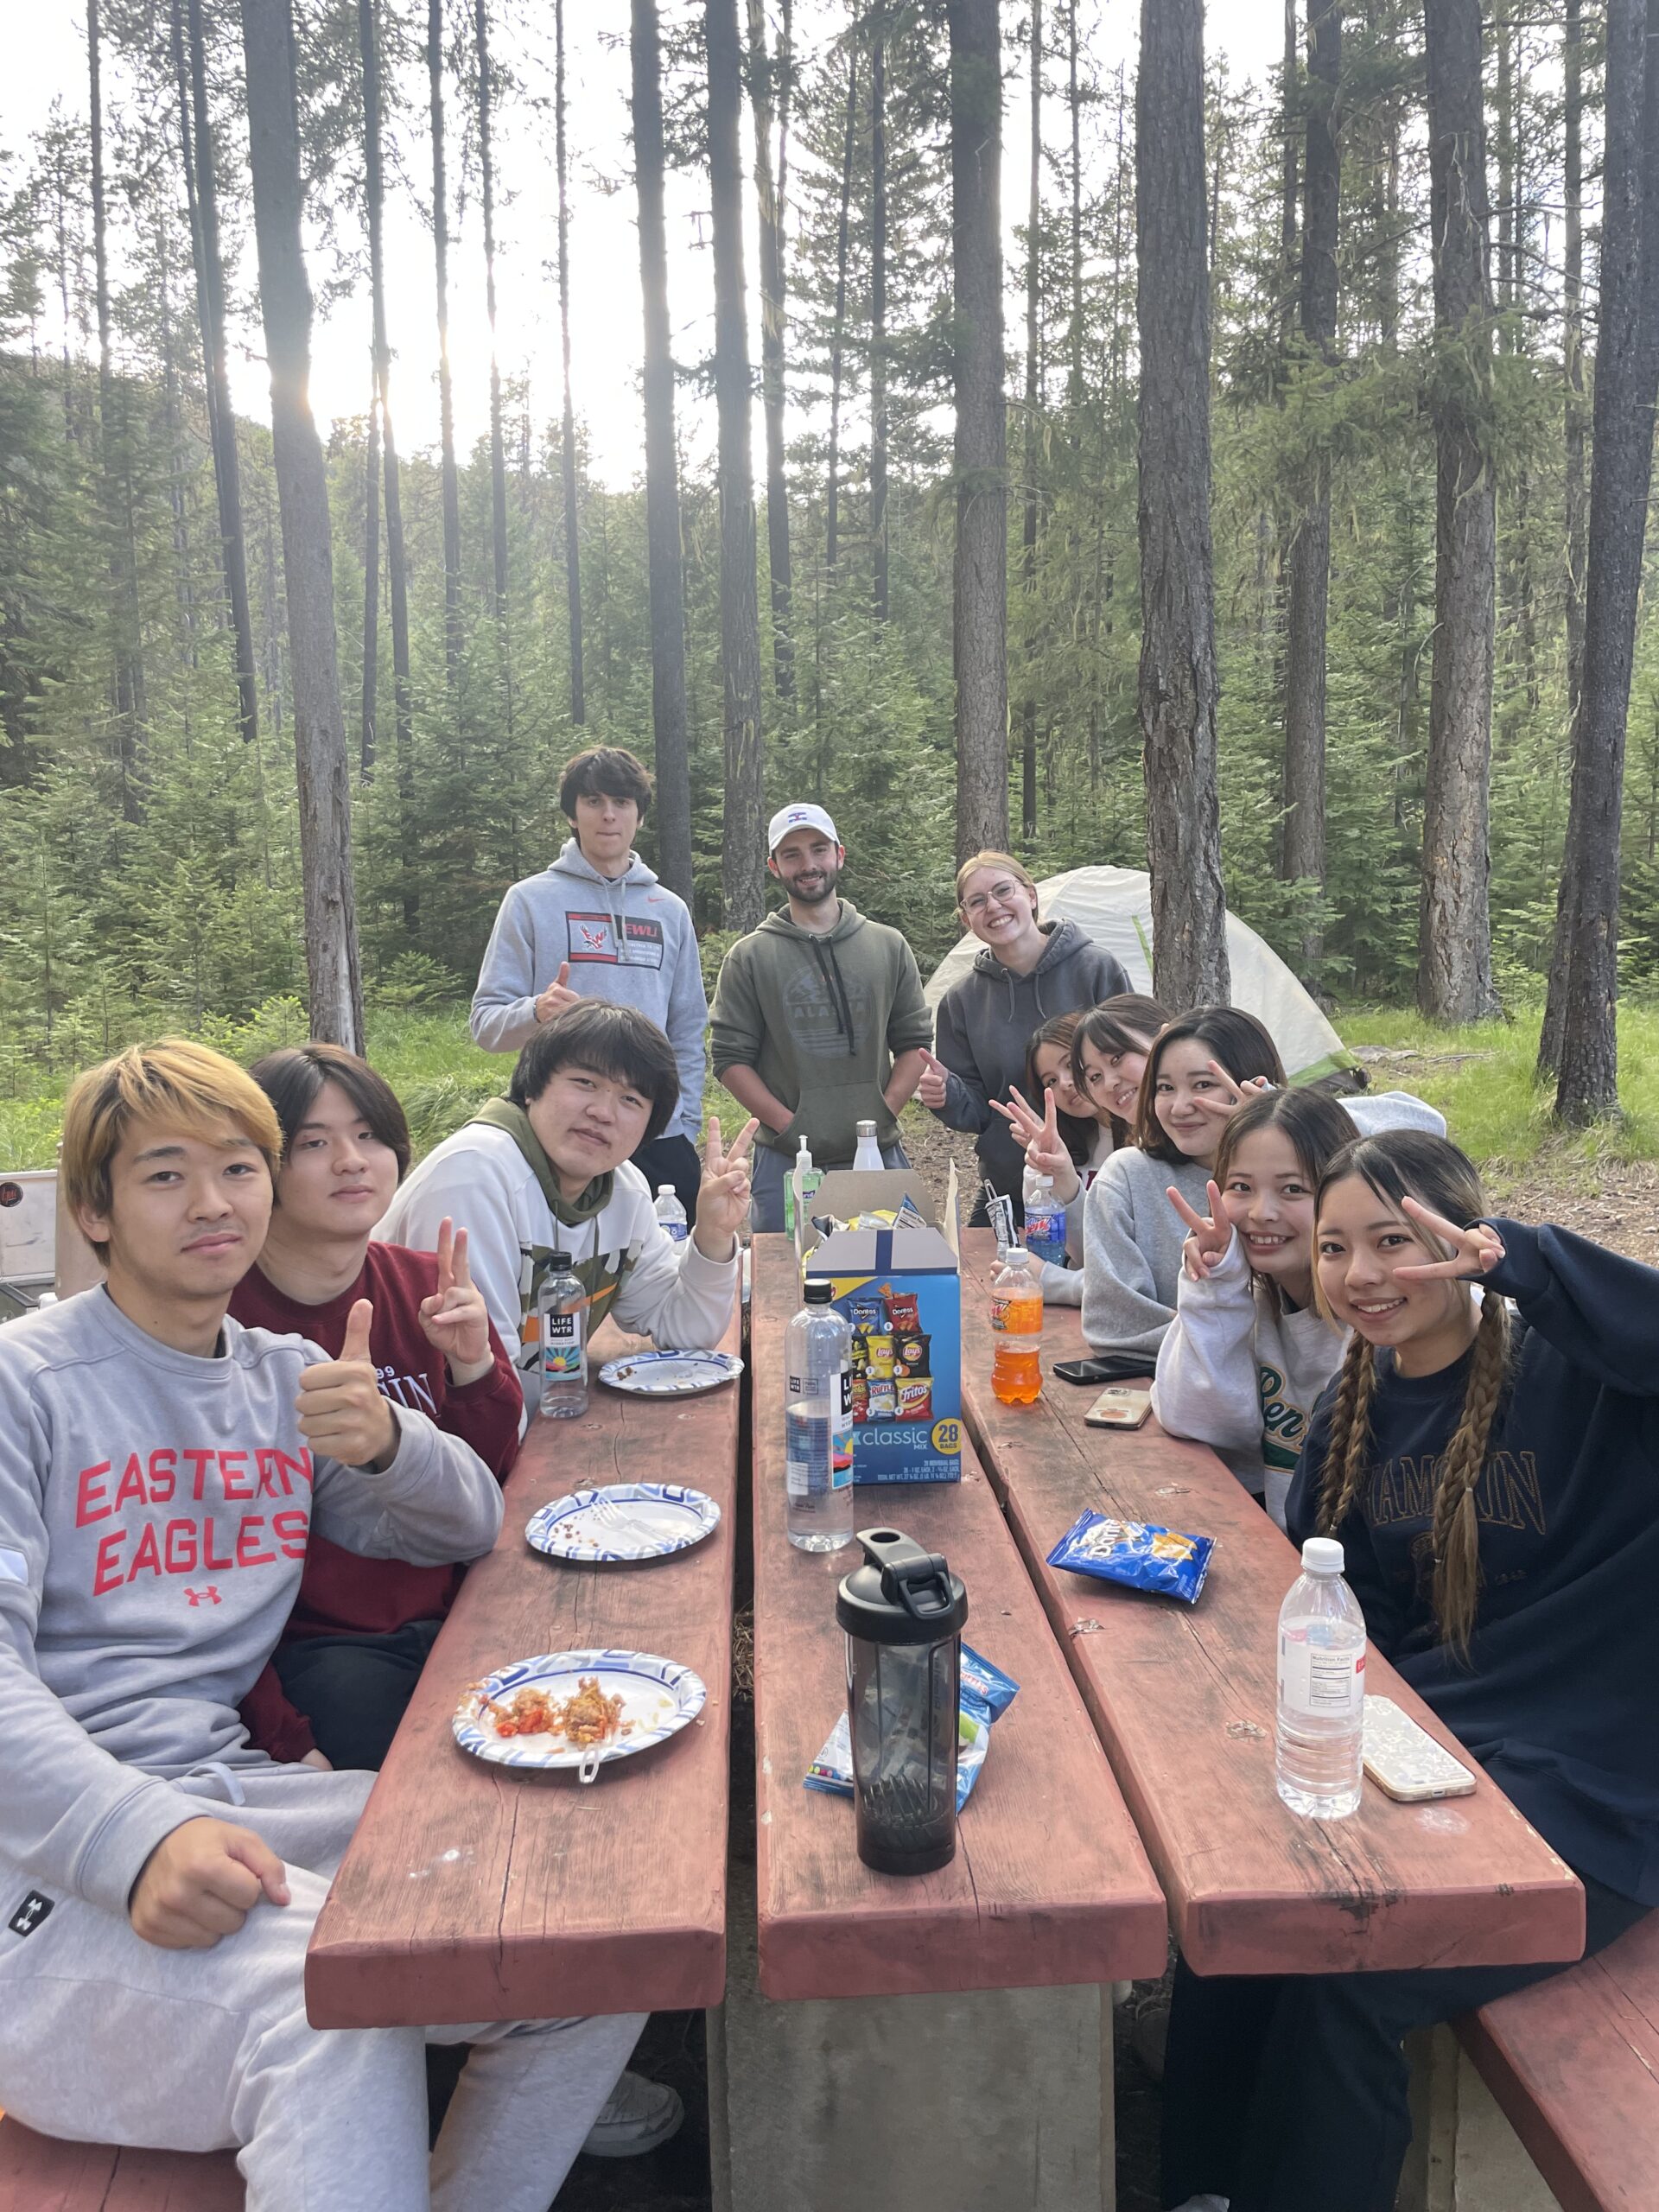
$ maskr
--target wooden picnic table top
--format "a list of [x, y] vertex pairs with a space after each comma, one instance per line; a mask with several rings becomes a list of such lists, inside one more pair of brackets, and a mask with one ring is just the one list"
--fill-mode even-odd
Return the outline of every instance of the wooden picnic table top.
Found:
[[[594, 1382], [587, 1414], [575, 1420], [532, 1421], [506, 1490], [504, 1524], [494, 1550], [468, 1570], [317, 1923], [305, 1970], [308, 2018], [318, 2027], [426, 2024], [709, 2006], [724, 1988], [731, 1618], [741, 1384], [679, 1400], [622, 1395]], [[709, 1696], [697, 1720], [645, 1755], [610, 1764], [586, 1787], [571, 1773], [512, 1770], [473, 1758], [453, 1741], [450, 1721], [465, 1686], [499, 1668], [537, 1653], [582, 1648], [635, 1648], [686, 1663], [702, 1677]], [[621, 1479], [690, 1480], [720, 1505], [719, 1526], [694, 1548], [658, 1564], [576, 1567], [530, 1550], [524, 1532], [532, 1511], [576, 1487]], [[593, 1366], [639, 1343], [613, 1329], [596, 1332]], [[725, 1349], [738, 1348], [741, 1325], [735, 1301]]]
[[[1277, 1612], [1299, 1567], [1295, 1548], [1209, 1447], [1166, 1436], [1154, 1418], [1138, 1433], [1090, 1429], [1083, 1419], [1097, 1392], [1052, 1379], [1053, 1361], [1086, 1354], [1078, 1308], [1045, 1307], [1043, 1396], [1032, 1407], [1002, 1407], [991, 1394], [988, 1284], [995, 1255], [988, 1230], [963, 1237], [964, 1405], [967, 1419], [1160, 1878], [1182, 1953], [1198, 1974], [1332, 1971], [1564, 1961], [1582, 1952], [1584, 1897], [1575, 1876], [1482, 1771], [1473, 1796], [1414, 1806], [1390, 1801], [1368, 1781], [1357, 1814], [1333, 1823], [1302, 1820], [1281, 1803], [1274, 1787]], [[1084, 1510], [1090, 1507], [1216, 1538], [1206, 1586], [1192, 1607], [1046, 1566], [1046, 1555]], [[1457, 1741], [1373, 1649], [1366, 1679], [1454, 1752]]]
[[785, 1531], [784, 1332], [800, 1300], [793, 1245], [779, 1235], [754, 1240], [751, 1323], [753, 1449], [754, 1643], [760, 1986], [771, 1999], [867, 1996], [1104, 1981], [1162, 1973], [1167, 1921], [1155, 1878], [972, 1447], [964, 1438], [961, 1483], [860, 1486], [857, 1525], [892, 1525], [947, 1557], [969, 1592], [965, 1640], [1020, 1684], [1017, 1697], [995, 1725], [988, 1759], [962, 1819], [956, 1859], [936, 1874], [893, 1878], [872, 1872], [856, 1856], [853, 1803], [804, 1787], [804, 1776], [845, 1706], [844, 1638], [833, 1617], [836, 1584], [861, 1558], [855, 1548], [810, 1555], [789, 1545]]

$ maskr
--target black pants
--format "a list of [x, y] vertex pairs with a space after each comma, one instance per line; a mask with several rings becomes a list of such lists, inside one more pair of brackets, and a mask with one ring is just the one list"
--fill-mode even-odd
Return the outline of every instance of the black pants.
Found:
[[288, 1699], [309, 1720], [317, 1746], [336, 1768], [378, 1770], [382, 1764], [442, 1624], [433, 1620], [415, 1622], [386, 1635], [302, 1637], [278, 1649], [273, 1662]]
[[[1162, 2202], [1173, 2208], [1205, 2191], [1230, 2199], [1230, 2212], [1391, 2212], [1411, 2133], [1402, 2038], [1412, 2030], [1444, 2022], [1564, 1970], [1558, 1964], [1284, 1977], [1198, 1977], [1177, 1961], [1163, 2087]], [[1586, 1895], [1586, 1956], [1607, 1946], [1648, 1910], [1581, 1875]]]
[[686, 1213], [689, 1228], [695, 1228], [702, 1168], [696, 1148], [685, 1135], [666, 1135], [641, 1145], [632, 1157], [632, 1163], [646, 1178], [654, 1201], [659, 1184], [671, 1183]]

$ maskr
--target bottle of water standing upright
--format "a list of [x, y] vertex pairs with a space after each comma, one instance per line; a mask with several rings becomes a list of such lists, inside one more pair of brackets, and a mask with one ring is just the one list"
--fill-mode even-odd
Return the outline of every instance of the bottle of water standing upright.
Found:
[[537, 1296], [540, 1390], [537, 1411], [542, 1418], [572, 1418], [585, 1413], [588, 1398], [586, 1294], [569, 1252], [555, 1251]]
[[825, 1280], [806, 1284], [804, 1306], [789, 1324], [785, 1345], [786, 1466], [786, 1526], [791, 1544], [810, 1552], [830, 1553], [852, 1541], [855, 1520], [850, 1328], [831, 1303], [832, 1286]]
[[856, 1147], [853, 1165], [854, 1172], [881, 1172], [884, 1166], [874, 1119], [858, 1121], [856, 1127]]
[[684, 1243], [690, 1235], [687, 1213], [672, 1184], [665, 1183], [658, 1186], [654, 1211], [656, 1219], [671, 1239], [677, 1243]]
[[1341, 1543], [1328, 1538], [1309, 1538], [1302, 1546], [1302, 1572], [1283, 1602], [1279, 1619], [1276, 1772], [1278, 1795], [1293, 1811], [1313, 1819], [1340, 1819], [1356, 1811], [1361, 1795], [1366, 1630], [1361, 1609], [1343, 1577], [1344, 1554]]
[[1066, 1255], [1065, 1207], [1055, 1198], [1052, 1176], [1026, 1168], [1023, 1181], [1026, 1245], [1031, 1255], [1039, 1262], [1064, 1265]]

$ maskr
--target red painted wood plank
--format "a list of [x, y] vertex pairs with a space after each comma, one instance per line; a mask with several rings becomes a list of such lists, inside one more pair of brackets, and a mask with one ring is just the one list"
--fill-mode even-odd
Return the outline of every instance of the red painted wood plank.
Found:
[[[470, 1569], [316, 1925], [306, 1966], [308, 2013], [316, 2026], [416, 2024], [709, 2006], [723, 1993], [731, 1611], [741, 1385], [678, 1402], [626, 1396], [595, 1385], [588, 1413], [577, 1421], [534, 1421], [507, 1489], [505, 1525], [493, 1553]], [[512, 1772], [472, 1759], [452, 1741], [451, 1715], [466, 1685], [499, 1667], [538, 1652], [589, 1646], [639, 1648], [692, 1666], [708, 1686], [701, 1718], [660, 1748], [607, 1767], [586, 1788], [573, 1775]], [[618, 1479], [692, 1480], [721, 1505], [720, 1526], [694, 1550], [658, 1565], [577, 1568], [530, 1551], [523, 1533], [531, 1512], [572, 1487]], [[736, 1313], [726, 1348], [740, 1343]]]
[[0, 2120], [0, 2207], [6, 2212], [242, 2212], [245, 2191], [232, 2152], [198, 2154], [131, 2149], [64, 2141], [40, 2135], [9, 2116]]
[[[1208, 1448], [1164, 1436], [1154, 1421], [1135, 1433], [1088, 1429], [1082, 1420], [1095, 1393], [1045, 1377], [1044, 1396], [1032, 1408], [1002, 1408], [989, 1393], [990, 1344], [984, 1285], [993, 1257], [988, 1231], [964, 1238], [964, 1402], [969, 1427], [1007, 1500], [1008, 1516], [1165, 1888], [1182, 1951], [1198, 1973], [1302, 1972], [1573, 1959], [1583, 1946], [1583, 1896], [1576, 1878], [1484, 1775], [1473, 1796], [1417, 1807], [1395, 1804], [1368, 1783], [1358, 1814], [1339, 1823], [1305, 1822], [1280, 1804], [1274, 1785], [1276, 1616], [1297, 1567], [1294, 1549]], [[1046, 1553], [1088, 1505], [1217, 1538], [1205, 1592], [1192, 1608], [1047, 1567]], [[1044, 1365], [1084, 1352], [1077, 1308], [1046, 1308]], [[1375, 1653], [1367, 1679], [1450, 1746], [1452, 1737]]]
[[1649, 2212], [1656, 2201], [1655, 2166], [1659, 2160], [1659, 1913], [1637, 1924], [1606, 1950], [1542, 1984], [1504, 1999], [1457, 2023], [1459, 2035], [1490, 2088], [1566, 2212]]
[[859, 1525], [891, 1524], [946, 1554], [969, 1591], [969, 1641], [1021, 1684], [1018, 1696], [995, 1728], [988, 1758], [961, 1823], [957, 1859], [936, 1875], [896, 1878], [871, 1872], [856, 1857], [852, 1803], [804, 1789], [802, 1777], [845, 1704], [844, 1640], [834, 1620], [835, 1590], [858, 1554], [807, 1555], [788, 1545], [785, 1524], [783, 1332], [798, 1300], [793, 1246], [779, 1236], [755, 1240], [751, 1331], [753, 1399], [754, 1647], [760, 1989], [770, 1999], [881, 1995], [1109, 1980], [1162, 1972], [1166, 1925], [1163, 1901], [1100, 1748], [970, 1446], [964, 1444], [961, 1484], [861, 1489]]

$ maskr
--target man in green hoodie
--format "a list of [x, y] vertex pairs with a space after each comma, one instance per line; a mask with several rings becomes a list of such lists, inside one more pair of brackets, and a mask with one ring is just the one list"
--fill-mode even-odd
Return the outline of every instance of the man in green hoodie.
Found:
[[909, 1166], [899, 1141], [897, 1116], [919, 1081], [931, 1030], [915, 957], [900, 932], [864, 918], [836, 888], [846, 857], [830, 815], [820, 806], [798, 804], [779, 810], [768, 828], [768, 869], [787, 893], [787, 905], [731, 947], [721, 967], [712, 1013], [711, 1050], [715, 1076], [761, 1126], [753, 1164], [753, 1226], [757, 1232], [783, 1230], [785, 1182], [804, 1135], [821, 1170], [851, 1166], [860, 1119], [874, 1120], [886, 1166]]

